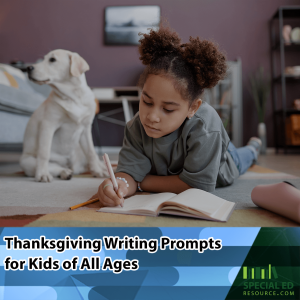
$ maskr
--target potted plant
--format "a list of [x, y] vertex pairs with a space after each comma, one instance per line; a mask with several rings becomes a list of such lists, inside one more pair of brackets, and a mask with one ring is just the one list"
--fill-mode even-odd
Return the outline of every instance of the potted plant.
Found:
[[270, 91], [270, 78], [264, 74], [264, 67], [260, 67], [250, 78], [251, 88], [251, 93], [255, 103], [256, 108], [258, 115], [259, 122], [258, 127], [258, 135], [262, 142], [261, 153], [266, 154], [267, 140], [266, 126], [264, 122], [266, 106]]

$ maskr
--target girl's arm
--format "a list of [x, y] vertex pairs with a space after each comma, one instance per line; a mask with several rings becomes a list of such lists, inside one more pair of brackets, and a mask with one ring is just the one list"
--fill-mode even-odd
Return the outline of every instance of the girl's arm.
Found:
[[98, 198], [102, 206], [115, 206], [119, 205], [123, 206], [124, 201], [124, 197], [133, 195], [136, 191], [137, 187], [137, 183], [136, 182], [131, 176], [127, 174], [122, 172], [117, 172], [119, 173], [115, 173], [115, 177], [125, 178], [129, 186], [128, 188], [127, 185], [123, 180], [117, 179], [118, 187], [119, 187], [117, 193], [114, 191], [112, 182], [110, 178], [105, 179], [100, 185], [98, 189], [98, 192], [89, 199], [93, 199]]
[[147, 175], [141, 183], [140, 185], [142, 190], [146, 192], [170, 192], [178, 194], [186, 190], [191, 188], [191, 186], [190, 186], [184, 182], [179, 178], [179, 175], [163, 176], [151, 175]]
[[129, 187], [125, 189], [125, 187], [124, 186], [120, 187], [119, 186], [120, 192], [123, 192], [123, 197], [130, 196], [134, 194], [137, 190], [137, 183], [129, 174], [121, 172], [117, 172], [116, 174], [115, 172], [115, 177], [125, 178], [126, 179], [128, 184], [129, 184]]
[[[124, 181], [117, 179], [119, 187], [117, 194], [113, 189], [111, 180], [109, 178], [104, 180], [100, 185], [97, 194], [91, 197], [91, 199], [98, 198], [100, 202], [103, 206], [112, 206], [123, 205], [124, 201], [124, 197], [133, 195], [137, 189], [137, 183], [132, 176], [122, 172], [118, 172], [114, 174], [116, 177], [125, 178], [130, 187], [127, 187]], [[169, 176], [165, 176], [147, 175], [141, 183], [141, 187], [144, 191], [149, 192], [170, 192], [178, 194], [186, 190], [192, 188], [180, 179], [178, 175]]]

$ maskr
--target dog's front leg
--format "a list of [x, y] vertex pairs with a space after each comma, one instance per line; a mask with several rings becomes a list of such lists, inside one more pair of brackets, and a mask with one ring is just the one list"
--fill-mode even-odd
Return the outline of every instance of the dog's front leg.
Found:
[[36, 169], [35, 178], [36, 181], [45, 182], [51, 182], [53, 178], [48, 169], [48, 165], [50, 157], [51, 146], [54, 133], [56, 128], [55, 128], [51, 122], [44, 121], [40, 122], [40, 126], [38, 134], [38, 138], [37, 161]]
[[80, 140], [80, 144], [83, 151], [87, 158], [88, 162], [89, 169], [92, 174], [97, 177], [101, 177], [108, 176], [108, 174], [106, 169], [104, 165], [99, 159], [98, 155], [96, 154], [92, 138], [91, 129], [90, 125], [88, 127], [84, 129], [81, 135]]

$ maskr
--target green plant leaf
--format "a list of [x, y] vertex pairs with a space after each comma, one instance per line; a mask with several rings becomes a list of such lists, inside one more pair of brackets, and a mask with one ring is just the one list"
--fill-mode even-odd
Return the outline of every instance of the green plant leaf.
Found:
[[251, 88], [250, 91], [256, 107], [256, 109], [258, 113], [259, 122], [264, 122], [265, 113], [266, 109], [266, 104], [269, 96], [271, 84], [270, 86], [270, 80], [269, 76], [265, 76], [264, 72], [264, 68], [262, 66], [255, 72], [250, 77], [250, 84]]

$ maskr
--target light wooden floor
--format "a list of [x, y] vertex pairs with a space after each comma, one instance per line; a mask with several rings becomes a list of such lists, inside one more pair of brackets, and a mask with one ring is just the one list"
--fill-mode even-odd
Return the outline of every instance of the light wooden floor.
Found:
[[260, 166], [272, 169], [289, 174], [300, 177], [300, 154], [286, 154], [288, 155], [280, 154], [269, 154], [265, 155], [260, 155], [258, 159], [258, 163]]
[[[286, 154], [288, 155], [280, 154], [269, 154], [265, 155], [260, 155], [257, 163], [261, 166], [300, 177], [300, 154]], [[20, 153], [0, 153], [0, 174], [8, 174], [16, 172], [21, 171], [21, 169], [18, 162], [20, 157]]]

